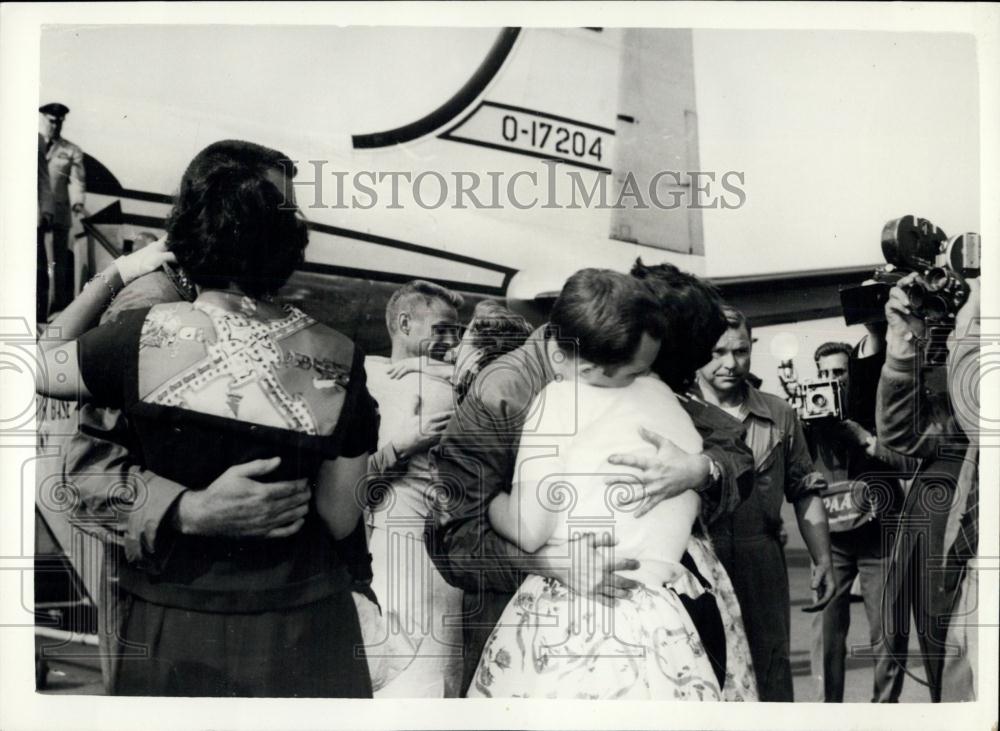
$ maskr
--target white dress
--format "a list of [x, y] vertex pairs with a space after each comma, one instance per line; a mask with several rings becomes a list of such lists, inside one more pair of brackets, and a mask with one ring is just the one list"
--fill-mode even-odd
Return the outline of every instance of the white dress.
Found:
[[[657, 378], [643, 377], [624, 388], [599, 388], [571, 381], [547, 385], [532, 406], [538, 424], [522, 436], [515, 474], [522, 501], [534, 498], [558, 514], [558, 526], [547, 547], [567, 546], [574, 533], [612, 533], [618, 543], [610, 550], [619, 558], [638, 558], [640, 569], [626, 573], [643, 586], [613, 607], [571, 593], [560, 581], [529, 575], [510, 602], [487, 643], [468, 695], [474, 697], [612, 698], [675, 700], [756, 700], [756, 686], [737, 601], [728, 578], [706, 539], [690, 536], [701, 500], [691, 491], [663, 502], [638, 520], [633, 514], [638, 505], [621, 504], [633, 490], [623, 484], [607, 486], [607, 477], [635, 472], [607, 464], [611, 453], [655, 453], [655, 448], [639, 436], [639, 426], [655, 431], [689, 452], [701, 452], [701, 439], [673, 392]], [[726, 676], [720, 685], [693, 623], [678, 594], [695, 598], [706, 592], [699, 580], [678, 562], [687, 549], [703, 577], [710, 583], [726, 631]]]

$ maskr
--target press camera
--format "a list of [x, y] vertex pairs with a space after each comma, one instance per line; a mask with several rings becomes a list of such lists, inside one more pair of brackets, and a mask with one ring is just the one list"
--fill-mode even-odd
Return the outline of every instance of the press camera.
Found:
[[844, 386], [838, 379], [812, 379], [798, 381], [792, 360], [783, 360], [779, 366], [779, 379], [785, 389], [788, 401], [796, 410], [801, 420], [808, 421], [827, 419], [843, 420], [847, 418]]

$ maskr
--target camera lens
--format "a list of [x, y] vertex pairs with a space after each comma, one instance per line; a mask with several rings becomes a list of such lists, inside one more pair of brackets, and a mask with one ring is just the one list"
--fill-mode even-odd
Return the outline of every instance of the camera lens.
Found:
[[929, 289], [933, 291], [939, 291], [943, 289], [948, 285], [950, 278], [949, 273], [943, 267], [936, 267], [929, 270], [925, 276], [925, 280]]
[[922, 284], [915, 282], [908, 285], [905, 289], [910, 307], [915, 313], [923, 309], [925, 300], [928, 292]]
[[932, 295], [927, 298], [924, 304], [924, 308], [927, 319], [936, 320], [942, 320], [947, 318], [949, 313], [949, 307], [947, 299], [941, 295]]
[[811, 402], [815, 408], [825, 408], [828, 402], [826, 397], [820, 393], [814, 393], [811, 398]]

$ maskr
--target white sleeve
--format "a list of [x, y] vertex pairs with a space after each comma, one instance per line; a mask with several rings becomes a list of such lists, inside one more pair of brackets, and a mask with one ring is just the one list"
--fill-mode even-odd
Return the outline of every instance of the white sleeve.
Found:
[[511, 498], [518, 511], [520, 530], [525, 534], [526, 542], [543, 542], [551, 537], [565, 517], [565, 511], [559, 510], [568, 496], [562, 491], [573, 488], [563, 487], [561, 477], [565, 472], [565, 454], [575, 429], [575, 418], [572, 399], [575, 394], [575, 387], [550, 387], [543, 390], [532, 404], [532, 415], [537, 417], [529, 430], [522, 433], [514, 473]]

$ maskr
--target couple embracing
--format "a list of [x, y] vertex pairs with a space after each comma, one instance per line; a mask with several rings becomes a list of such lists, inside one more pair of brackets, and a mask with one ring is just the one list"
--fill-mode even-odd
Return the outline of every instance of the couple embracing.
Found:
[[546, 325], [533, 333], [522, 347], [487, 365], [454, 415], [434, 455], [438, 482], [453, 499], [439, 510], [428, 534], [432, 558], [448, 582], [464, 589], [462, 623], [465, 662], [463, 684], [469, 697], [563, 697], [680, 700], [757, 700], [756, 684], [739, 607], [729, 579], [707, 540], [706, 524], [732, 511], [752, 487], [753, 463], [737, 423], [724, 413], [686, 395], [697, 368], [709, 360], [712, 347], [726, 327], [718, 294], [707, 284], [668, 265], [647, 268], [638, 262], [631, 276], [604, 270], [583, 269], [568, 280]]

